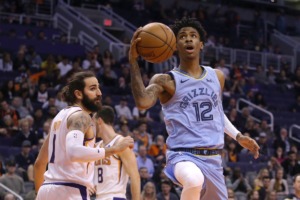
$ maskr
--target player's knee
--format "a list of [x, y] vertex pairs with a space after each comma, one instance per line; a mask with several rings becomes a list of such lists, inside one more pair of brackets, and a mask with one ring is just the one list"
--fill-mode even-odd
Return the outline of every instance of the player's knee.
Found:
[[204, 177], [201, 171], [199, 171], [201, 170], [197, 171], [187, 174], [185, 177], [184, 185], [182, 185], [186, 188], [199, 188], [201, 189], [203, 185], [204, 179]]
[[202, 172], [194, 163], [188, 162], [180, 162], [182, 163], [178, 163], [175, 168], [175, 175], [178, 180], [183, 186], [185, 189], [190, 188], [199, 188], [201, 189], [204, 182], [204, 176]]

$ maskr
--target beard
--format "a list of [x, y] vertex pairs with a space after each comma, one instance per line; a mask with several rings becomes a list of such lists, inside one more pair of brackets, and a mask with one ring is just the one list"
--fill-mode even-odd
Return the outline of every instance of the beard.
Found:
[[[100, 96], [99, 98], [91, 99], [84, 93], [83, 94], [82, 105], [87, 109], [92, 112], [97, 112], [95, 111], [101, 110], [102, 106], [101, 100]], [[100, 100], [98, 103], [97, 100]]]

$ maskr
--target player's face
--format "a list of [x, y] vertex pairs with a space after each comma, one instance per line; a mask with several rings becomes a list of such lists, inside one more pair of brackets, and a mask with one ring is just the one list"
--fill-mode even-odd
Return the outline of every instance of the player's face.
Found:
[[85, 82], [85, 87], [83, 92], [82, 105], [87, 109], [92, 112], [96, 112], [99, 108], [100, 110], [102, 106], [101, 98], [102, 100], [102, 95], [98, 81], [95, 77], [91, 77], [84, 80]]
[[198, 58], [199, 56], [200, 51], [203, 49], [203, 42], [201, 42], [199, 33], [198, 33], [196, 29], [191, 27], [183, 27], [185, 28], [181, 28], [177, 36], [177, 48], [179, 55], [181, 59], [188, 58]]

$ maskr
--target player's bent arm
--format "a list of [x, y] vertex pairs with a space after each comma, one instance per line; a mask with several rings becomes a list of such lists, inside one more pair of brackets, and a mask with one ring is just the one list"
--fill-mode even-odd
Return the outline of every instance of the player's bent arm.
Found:
[[134, 153], [131, 149], [127, 148], [126, 150], [119, 154], [126, 171], [128, 174], [130, 178], [131, 184], [130, 183], [131, 187], [132, 200], [140, 200], [140, 186], [141, 188], [140, 182], [140, 178], [137, 165], [136, 158]]
[[153, 76], [147, 88], [145, 87], [143, 82], [138, 64], [139, 63], [135, 60], [131, 61], [131, 65], [130, 69], [131, 75], [131, 85], [133, 96], [135, 100], [136, 106], [140, 109], [147, 109], [153, 106], [156, 102], [158, 98], [158, 95], [163, 92], [164, 89], [160, 83], [163, 75], [161, 74], [160, 74]]
[[34, 164], [34, 177], [35, 191], [38, 192], [39, 188], [40, 188], [44, 181], [44, 174], [46, 170], [48, 162], [48, 153], [49, 135], [51, 134], [48, 134], [40, 150], [37, 158]]
[[84, 133], [78, 130], [73, 130], [69, 132], [68, 133], [66, 137], [66, 153], [69, 158], [72, 162], [88, 162], [95, 161], [101, 159], [105, 157], [105, 149], [103, 148], [96, 148], [83, 146], [84, 140]]
[[69, 158], [72, 162], [89, 162], [104, 158], [105, 156], [105, 149], [103, 148], [95, 148], [83, 146], [85, 134], [90, 127], [91, 121], [92, 119], [86, 112], [80, 111], [71, 115], [68, 119], [68, 127], [69, 131], [66, 136], [66, 153]]

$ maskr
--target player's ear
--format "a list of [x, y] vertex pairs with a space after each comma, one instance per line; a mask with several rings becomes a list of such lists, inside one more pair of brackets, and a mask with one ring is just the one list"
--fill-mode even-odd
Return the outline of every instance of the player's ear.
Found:
[[80, 90], [76, 90], [75, 89], [74, 94], [76, 98], [81, 100], [83, 97], [83, 95], [81, 91]]
[[203, 42], [201, 40], [200, 45], [200, 49], [203, 50], [204, 46]]

